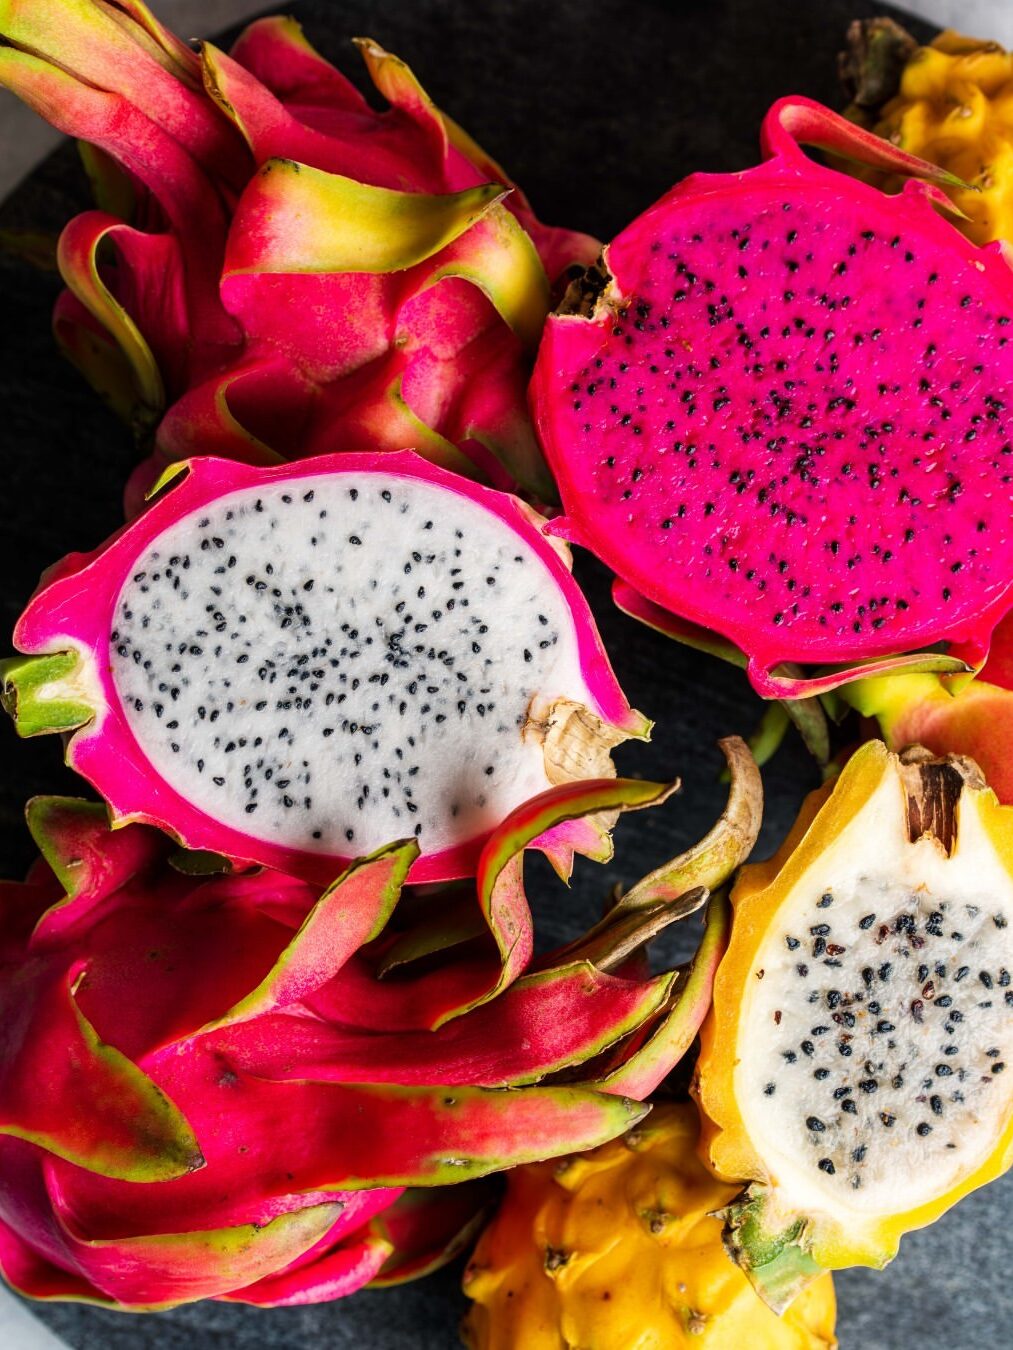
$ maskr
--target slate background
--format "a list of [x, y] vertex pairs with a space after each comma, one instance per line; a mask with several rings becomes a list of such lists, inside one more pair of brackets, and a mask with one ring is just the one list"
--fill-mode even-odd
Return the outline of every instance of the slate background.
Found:
[[[346, 39], [365, 32], [407, 58], [429, 92], [522, 182], [540, 215], [608, 238], [684, 173], [699, 168], [731, 170], [756, 162], [758, 121], [774, 97], [796, 91], [836, 103], [835, 54], [850, 18], [884, 11], [861, 0], [514, 0], [504, 3], [455, 0], [307, 0], [290, 7], [324, 53], [355, 74], [357, 59]], [[7, 634], [42, 569], [66, 551], [91, 549], [120, 522], [119, 493], [135, 455], [126, 433], [58, 355], [49, 335], [49, 311], [59, 280], [0, 255], [0, 466], [0, 629]], [[592, 598], [617, 674], [631, 700], [659, 722], [651, 746], [620, 751], [620, 770], [646, 776], [683, 776], [684, 793], [662, 809], [629, 817], [616, 830], [616, 861], [606, 868], [581, 867], [569, 894], [533, 868], [531, 887], [542, 944], [552, 946], [584, 925], [615, 881], [626, 883], [702, 835], [722, 806], [717, 736], [753, 729], [761, 709], [739, 672], [670, 644], [614, 611], [603, 569], [583, 558], [577, 569]], [[930, 1231], [910, 1236], [886, 1276], [858, 1270], [838, 1276], [841, 1342], [852, 1350], [906, 1350], [931, 1341], [959, 1350], [1008, 1350], [1013, 1316], [1005, 1228], [1013, 1177], [969, 1199]], [[451, 1350], [463, 1305], [456, 1267], [424, 1283], [312, 1309], [263, 1311], [210, 1303], [141, 1319], [74, 1305], [32, 1305], [36, 1315], [78, 1350], [169, 1350], [190, 1345], [294, 1350], [322, 1338], [331, 1348]], [[32, 856], [21, 812], [31, 793], [82, 790], [62, 766], [56, 738], [19, 743], [5, 720], [0, 725], [0, 875], [19, 876]], [[72, 147], [51, 156], [0, 208], [0, 226], [57, 227], [88, 199]], [[784, 833], [816, 773], [793, 739], [763, 772], [768, 804], [761, 850], [768, 851]]]

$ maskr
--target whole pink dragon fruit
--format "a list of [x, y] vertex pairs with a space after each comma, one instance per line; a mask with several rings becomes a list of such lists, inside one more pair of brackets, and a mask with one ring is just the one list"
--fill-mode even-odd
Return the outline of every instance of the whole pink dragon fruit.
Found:
[[59, 264], [68, 288], [56, 307], [55, 333], [72, 360], [134, 426], [143, 446], [154, 436], [154, 461], [141, 466], [127, 496], [133, 509], [164, 463], [206, 452], [261, 463], [319, 453], [349, 440], [381, 449], [414, 447], [441, 465], [502, 484], [518, 482], [544, 498], [553, 492], [527, 416], [524, 387], [554, 281], [573, 263], [589, 263], [597, 247], [584, 236], [543, 226], [500, 168], [434, 106], [406, 65], [367, 39], [358, 43], [368, 71], [391, 108], [377, 113], [345, 78], [310, 47], [293, 19], [259, 19], [241, 35], [230, 56], [205, 43], [197, 55], [159, 24], [140, 0], [3, 1], [0, 15], [0, 80], [61, 130], [83, 140], [100, 207], [71, 220], [60, 241]]
[[[110, 832], [102, 807], [69, 799], [39, 798], [29, 806], [29, 824], [43, 854], [25, 884], [4, 883], [0, 946], [0, 1002], [5, 1030], [0, 1058], [0, 1272], [21, 1293], [143, 1310], [212, 1297], [272, 1306], [331, 1300], [374, 1280], [387, 1282], [423, 1272], [453, 1253], [487, 1197], [471, 1180], [516, 1163], [588, 1147], [619, 1134], [647, 1111], [624, 1094], [654, 1087], [691, 1042], [706, 1008], [727, 925], [723, 903], [714, 902], [696, 964], [678, 998], [672, 993], [679, 974], [645, 975], [635, 953], [645, 940], [699, 903], [701, 880], [720, 884], [750, 846], [758, 825], [755, 767], [734, 784], [728, 810], [704, 846], [637, 886], [584, 940], [530, 968], [530, 923], [521, 874], [523, 849], [540, 831], [605, 804], [617, 809], [664, 798], [660, 785], [610, 782], [554, 790], [517, 813], [488, 843], [469, 915], [444, 905], [438, 922], [399, 893], [418, 846], [402, 840], [357, 861], [323, 894], [280, 872], [196, 878], [173, 869], [167, 837], [140, 824]], [[565, 1071], [564, 1084], [525, 1087]], [[743, 769], [748, 758], [740, 746], [730, 757]]]
[[[958, 670], [983, 661], [993, 629], [1013, 601], [1013, 281], [1004, 246], [975, 247], [936, 212], [949, 206], [938, 186], [913, 180], [894, 197], [809, 160], [801, 141], [937, 182], [949, 177], [804, 99], [786, 99], [773, 106], [763, 126], [764, 164], [735, 175], [695, 175], [679, 184], [620, 234], [547, 324], [531, 389], [537, 427], [562, 496], [565, 517], [551, 528], [595, 551], [618, 575], [621, 607], [698, 645], [714, 645], [747, 667], [752, 684], [765, 697], [795, 698], [826, 691], [858, 675], [906, 669]], [[823, 668], [805, 680], [799, 666]]]
[[[69, 731], [67, 758], [107, 799], [117, 821], [143, 821], [167, 829], [190, 849], [206, 849], [326, 884], [343, 862], [402, 834], [417, 837], [422, 849], [412, 881], [440, 881], [472, 874], [484, 839], [513, 808], [551, 785], [612, 774], [611, 749], [629, 736], [645, 737], [651, 724], [628, 703], [615, 680], [586, 602], [568, 570], [568, 548], [542, 537], [541, 519], [518, 499], [446, 472], [411, 452], [348, 453], [265, 468], [207, 456], [192, 460], [150, 508], [92, 555], [71, 555], [47, 573], [16, 628], [13, 640], [25, 656], [2, 663], [4, 697], [22, 735]], [[600, 856], [608, 847], [608, 813], [593, 822], [564, 822], [546, 844], [558, 869], [567, 873], [574, 849]]]

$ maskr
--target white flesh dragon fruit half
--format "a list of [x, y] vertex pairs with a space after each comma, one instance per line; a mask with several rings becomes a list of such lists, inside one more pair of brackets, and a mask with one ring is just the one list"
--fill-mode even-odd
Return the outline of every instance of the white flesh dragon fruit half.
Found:
[[[611, 774], [610, 747], [650, 726], [624, 699], [608, 663], [586, 602], [569, 574], [567, 554], [541, 535], [539, 518], [515, 498], [481, 488], [407, 453], [343, 454], [266, 470], [213, 459], [195, 460], [145, 515], [92, 556], [73, 556], [47, 577], [16, 628], [16, 645], [31, 658], [7, 663], [7, 694], [23, 734], [72, 729], [67, 760], [105, 795], [115, 817], [159, 823], [189, 845], [326, 881], [341, 862], [397, 838], [416, 837], [424, 850], [411, 879], [430, 882], [468, 873], [487, 834], [518, 804], [556, 782]], [[574, 846], [592, 852], [604, 846], [597, 829], [577, 823], [559, 828], [549, 850], [563, 869]]]
[[732, 937], [715, 979], [712, 1012], [703, 1029], [695, 1087], [707, 1120], [706, 1156], [718, 1175], [746, 1183], [746, 1189], [724, 1210], [726, 1246], [768, 1303], [779, 1311], [822, 1270], [888, 1263], [904, 1233], [931, 1223], [965, 1195], [1005, 1172], [1013, 1162], [1013, 808], [999, 804], [973, 760], [910, 747], [899, 756], [870, 740], [852, 756], [833, 785], [810, 797], [791, 835], [773, 860], [744, 867], [732, 893]]
[[906, 802], [890, 774], [817, 861], [796, 880], [755, 960], [765, 975], [748, 986], [739, 1042], [738, 1095], [746, 1127], [763, 1156], [791, 1176], [792, 1192], [819, 1209], [843, 1190], [848, 1208], [878, 1215], [914, 1207], [946, 1190], [990, 1153], [1013, 1093], [1013, 1066], [1007, 1066], [1013, 1010], [1013, 883], [975, 811], [963, 810], [952, 854], [929, 834], [898, 846], [907, 833]]

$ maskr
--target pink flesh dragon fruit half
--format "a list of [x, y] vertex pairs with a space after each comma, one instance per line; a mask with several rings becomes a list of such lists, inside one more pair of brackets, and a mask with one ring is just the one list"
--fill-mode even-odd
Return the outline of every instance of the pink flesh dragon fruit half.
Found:
[[[807, 158], [800, 141], [937, 181], [946, 176], [804, 99], [786, 99], [774, 106], [763, 125], [764, 164], [736, 175], [697, 174], [679, 184], [616, 238], [546, 327], [531, 390], [537, 427], [562, 497], [566, 517], [551, 528], [597, 553], [621, 578], [624, 607], [662, 628], [710, 630], [746, 656], [752, 685], [767, 698], [819, 692], [854, 676], [854, 664], [866, 662], [865, 673], [926, 665], [915, 653], [946, 643], [950, 657], [927, 657], [928, 668], [955, 668], [984, 659], [993, 628], [1013, 599], [1013, 281], [1004, 246], [975, 247], [938, 214], [946, 202], [937, 186], [913, 180], [892, 197]], [[816, 685], [800, 680], [785, 662], [837, 667]]]
[[81, 139], [100, 207], [71, 221], [61, 238], [58, 261], [68, 289], [57, 305], [54, 331], [69, 356], [155, 451], [127, 492], [131, 511], [165, 463], [205, 452], [261, 463], [322, 453], [354, 440], [383, 450], [412, 445], [440, 464], [508, 486], [514, 481], [547, 498], [553, 490], [527, 416], [525, 387], [553, 283], [570, 265], [587, 266], [598, 246], [585, 236], [543, 226], [499, 166], [433, 104], [406, 65], [368, 39], [358, 43], [373, 83], [392, 106], [377, 113], [346, 78], [314, 51], [293, 19], [259, 19], [240, 36], [230, 56], [205, 43], [198, 54], [180, 42], [137, 0], [2, 1], [0, 7], [0, 80], [63, 132]]
[[[208, 457], [192, 460], [155, 504], [94, 554], [72, 555], [48, 573], [15, 629], [15, 646], [27, 656], [4, 663], [5, 697], [22, 735], [70, 731], [66, 759], [106, 797], [116, 821], [138, 820], [162, 826], [191, 849], [205, 849], [326, 883], [341, 862], [399, 836], [414, 836], [422, 846], [413, 881], [436, 881], [472, 873], [483, 840], [511, 809], [552, 784], [611, 773], [610, 749], [628, 736], [646, 736], [650, 724], [627, 704], [611, 670], [588, 607], [568, 570], [568, 550], [540, 534], [540, 518], [518, 500], [437, 468], [410, 452], [339, 455], [265, 469]], [[606, 820], [560, 827], [551, 840], [552, 861], [566, 872], [573, 847], [596, 854], [607, 848]]]
[[[606, 805], [618, 811], [664, 800], [665, 786], [618, 780], [554, 788], [513, 815], [488, 841], [470, 904], [478, 924], [432, 923], [432, 910], [401, 889], [418, 847], [411, 839], [356, 861], [324, 894], [278, 872], [193, 878], [170, 866], [172, 845], [163, 834], [138, 824], [111, 831], [102, 806], [68, 799], [38, 799], [29, 806], [29, 824], [43, 854], [25, 884], [0, 883], [0, 1004], [6, 1029], [0, 1056], [0, 1272], [20, 1292], [36, 1298], [83, 1300], [140, 1311], [209, 1297], [277, 1307], [336, 1299], [370, 1282], [393, 1283], [431, 1270], [458, 1251], [489, 1199], [477, 1178], [518, 1163], [593, 1146], [630, 1128], [647, 1110], [629, 1095], [650, 1092], [685, 1052], [703, 1019], [729, 926], [726, 901], [713, 897], [699, 953], [689, 973], [647, 974], [637, 949], [724, 883], [755, 841], [760, 809], [758, 774], [740, 742], [725, 746], [734, 778], [726, 812], [701, 845], [638, 884], [583, 940], [528, 967], [530, 918], [523, 886], [523, 852], [541, 830]], [[555, 1074], [565, 1081], [530, 1087]]]

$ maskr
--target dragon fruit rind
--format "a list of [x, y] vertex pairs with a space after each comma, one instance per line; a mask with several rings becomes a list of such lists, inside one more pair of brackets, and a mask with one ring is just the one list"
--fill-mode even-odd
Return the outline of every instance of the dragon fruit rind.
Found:
[[[1013, 361], [1013, 278], [1002, 246], [975, 247], [941, 216], [945, 172], [905, 154], [805, 99], [785, 99], [773, 107], [763, 125], [764, 164], [735, 175], [693, 175], [621, 232], [547, 325], [531, 387], [536, 424], [562, 497], [566, 517], [553, 528], [592, 549], [651, 604], [722, 636], [747, 654], [750, 680], [771, 698], [800, 693], [784, 663], [837, 667], [837, 683], [859, 662], [884, 665], [946, 642], [950, 658], [979, 663], [1013, 588]], [[810, 160], [799, 147], [802, 140], [933, 182], [911, 181], [894, 197]]]
[[[412, 881], [443, 880], [472, 873], [483, 840], [511, 809], [550, 785], [612, 773], [609, 751], [628, 736], [645, 736], [650, 723], [629, 707], [612, 673], [586, 602], [569, 573], [567, 551], [542, 537], [534, 516], [519, 500], [439, 469], [412, 453], [348, 453], [266, 469], [206, 456], [192, 461], [147, 512], [92, 555], [72, 555], [48, 573], [15, 630], [15, 645], [28, 656], [5, 663], [7, 699], [22, 735], [68, 731], [67, 761], [98, 788], [119, 820], [141, 820], [167, 828], [188, 847], [275, 867], [325, 884], [344, 861], [400, 835], [416, 836], [423, 848]], [[607, 847], [604, 819], [598, 830], [580, 822], [555, 834], [553, 860], [565, 870], [572, 847], [595, 853]]]
[[586, 1154], [513, 1169], [507, 1177], [507, 1192], [465, 1269], [464, 1290], [473, 1301], [461, 1332], [471, 1350], [720, 1350], [735, 1345], [750, 1350], [836, 1350], [834, 1289], [830, 1275], [804, 1291], [781, 1318], [764, 1305], [724, 1252], [720, 1222], [713, 1213], [734, 1196], [734, 1186], [713, 1177], [696, 1155], [700, 1121], [690, 1102], [656, 1104], [650, 1117], [627, 1135]]
[[[494, 1170], [598, 1144], [621, 1133], [647, 1112], [616, 1085], [615, 1068], [627, 1063], [639, 1075], [654, 1044], [659, 1078], [674, 1064], [673, 1042], [691, 1040], [707, 1006], [714, 961], [706, 957], [706, 988], [673, 995], [678, 973], [644, 974], [636, 947], [681, 913], [657, 878], [639, 917], [629, 906], [593, 936], [525, 970], [531, 956], [520, 857], [535, 832], [607, 804], [622, 809], [665, 797], [660, 785], [612, 781], [551, 791], [510, 818], [488, 844], [472, 912], [509, 916], [523, 962], [448, 927], [420, 926], [412, 895], [398, 899], [418, 845], [407, 839], [357, 860], [324, 892], [278, 872], [202, 877], [182, 873], [167, 836], [140, 824], [111, 831], [103, 807], [70, 799], [36, 798], [27, 814], [43, 855], [25, 883], [0, 886], [0, 1003], [5, 1031], [0, 1057], [0, 1272], [20, 1291], [39, 1298], [79, 1299], [133, 1309], [164, 1307], [205, 1297], [274, 1306], [332, 1300], [373, 1280], [386, 1284], [424, 1272], [456, 1252], [489, 1198], [477, 1180]], [[689, 854], [665, 879], [693, 881]], [[739, 860], [742, 848], [730, 848], [724, 872]], [[562, 1073], [562, 1084], [529, 1086]]]
[[164, 463], [208, 452], [262, 463], [320, 453], [351, 435], [382, 449], [414, 444], [438, 463], [503, 484], [518, 482], [547, 498], [553, 491], [527, 415], [524, 387], [554, 281], [572, 264], [589, 264], [597, 246], [585, 236], [543, 226], [499, 166], [434, 106], [406, 65], [369, 40], [358, 43], [369, 74], [390, 108], [379, 113], [308, 44], [295, 20], [262, 18], [243, 32], [229, 56], [206, 43], [198, 54], [181, 43], [136, 0], [3, 1], [0, 6], [0, 80], [58, 128], [81, 140], [100, 208], [71, 220], [60, 242], [59, 264], [68, 288], [57, 304], [53, 325], [62, 347], [95, 386], [134, 427], [143, 448], [155, 441], [154, 460], [140, 467], [127, 496], [132, 511]]
[[742, 742], [726, 742], [732, 785], [726, 812], [702, 842], [641, 881], [584, 937], [532, 963], [533, 935], [523, 876], [523, 852], [564, 821], [663, 802], [672, 787], [629, 779], [556, 786], [514, 811], [486, 843], [474, 886], [449, 889], [435, 911], [431, 892], [403, 888], [419, 845], [403, 839], [358, 859], [325, 891], [277, 871], [201, 876], [164, 834], [141, 824], [111, 829], [103, 806], [59, 797], [30, 802], [27, 821], [43, 854], [24, 883], [0, 883], [0, 1273], [25, 1295], [145, 1310], [209, 1297], [272, 1306], [331, 1301], [368, 1283], [391, 1284], [426, 1273], [461, 1250], [489, 1203], [485, 1174], [614, 1139], [647, 1112], [632, 1096], [652, 1092], [692, 1042], [709, 1005], [711, 982], [727, 938], [727, 906], [720, 893], [712, 897], [700, 949], [688, 975], [648, 972], [640, 950], [656, 933], [700, 907], [710, 886], [719, 890], [756, 841], [760, 804], [759, 776]]

